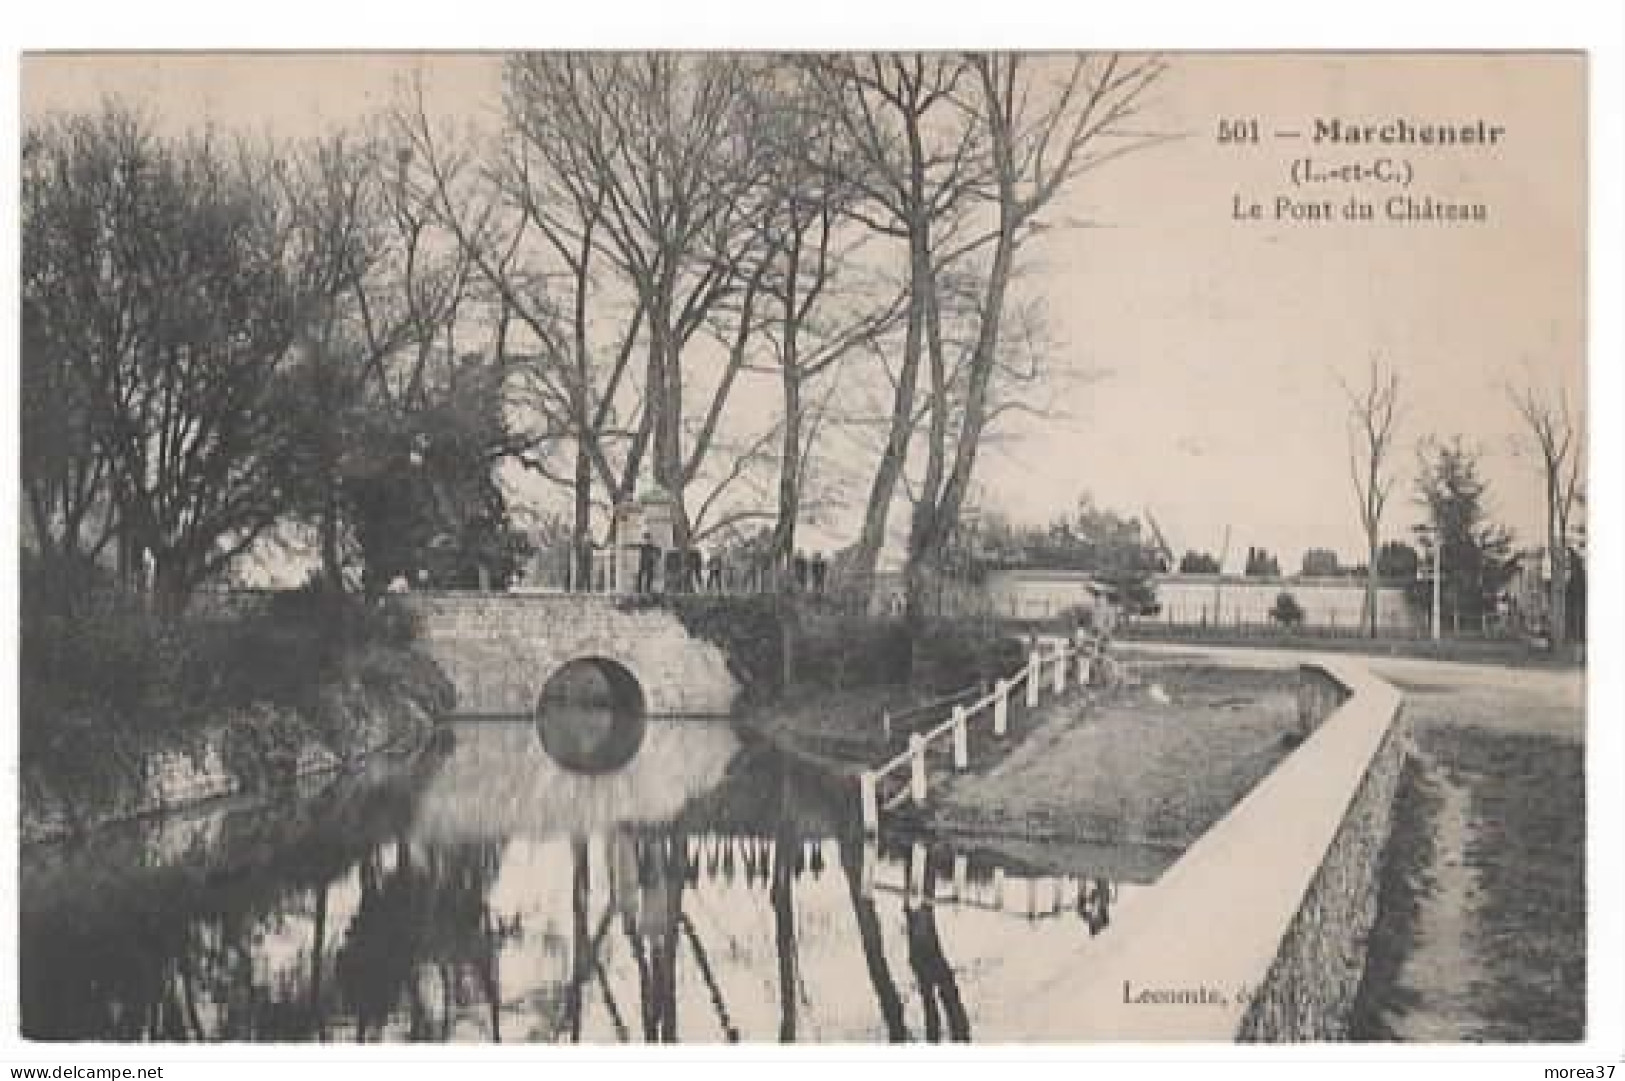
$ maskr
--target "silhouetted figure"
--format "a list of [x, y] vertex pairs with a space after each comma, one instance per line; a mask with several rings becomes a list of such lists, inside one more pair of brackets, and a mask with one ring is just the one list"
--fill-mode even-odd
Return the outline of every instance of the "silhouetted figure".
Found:
[[649, 533], [645, 532], [637, 547], [638, 553], [638, 567], [636, 585], [636, 593], [645, 594], [653, 592], [659, 550], [654, 544]]
[[703, 560], [702, 554], [698, 548], [690, 548], [684, 555], [684, 568], [683, 592], [697, 592], [701, 589]]
[[805, 592], [808, 586], [809, 564], [804, 552], [796, 551], [793, 560], [793, 571], [795, 587], [798, 592]]
[[813, 591], [818, 594], [824, 594], [827, 572], [827, 564], [823, 554], [820, 550], [814, 554], [811, 564], [811, 575]]
[[1078, 913], [1084, 920], [1092, 937], [1096, 936], [1110, 924], [1111, 883], [1104, 879], [1097, 879], [1086, 889], [1080, 889], [1077, 902]]
[[707, 564], [707, 572], [706, 587], [710, 592], [719, 593], [724, 592], [723, 575], [723, 560], [720, 550], [714, 550]]

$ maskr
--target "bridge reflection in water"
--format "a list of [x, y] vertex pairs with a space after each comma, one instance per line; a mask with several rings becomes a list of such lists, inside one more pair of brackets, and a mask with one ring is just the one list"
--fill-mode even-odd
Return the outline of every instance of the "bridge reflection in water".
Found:
[[22, 962], [24, 1035], [56, 1039], [657, 1041], [998, 1039], [977, 1018], [1028, 990], [1059, 952], [1085, 965], [1093, 936], [1108, 931], [1114, 906], [1134, 903], [1137, 886], [1111, 883], [1082, 869], [1034, 868], [924, 839], [866, 845], [847, 804], [767, 750], [742, 746], [726, 721], [650, 719], [638, 753], [624, 768], [594, 775], [565, 769], [549, 756], [529, 719], [453, 724], [433, 755], [365, 789], [331, 790], [294, 808], [236, 814], [215, 844], [258, 846], [227, 875], [128, 864], [112, 891], [133, 904], [86, 903], [93, 874], [106, 886], [107, 850], [57, 854], [24, 867]]

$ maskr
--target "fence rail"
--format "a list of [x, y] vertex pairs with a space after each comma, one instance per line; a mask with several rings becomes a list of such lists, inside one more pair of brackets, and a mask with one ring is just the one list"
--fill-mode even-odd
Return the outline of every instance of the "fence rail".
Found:
[[[922, 806], [927, 799], [929, 782], [928, 757], [933, 750], [940, 750], [945, 736], [955, 771], [969, 769], [969, 735], [972, 722], [981, 717], [990, 717], [993, 736], [1002, 737], [1008, 732], [1011, 697], [1021, 690], [1026, 708], [1037, 708], [1046, 687], [1057, 698], [1067, 689], [1069, 671], [1076, 685], [1086, 685], [1101, 649], [1101, 639], [1080, 628], [1071, 638], [1053, 637], [1035, 639], [1027, 664], [1013, 676], [997, 680], [991, 689], [973, 688], [908, 711], [915, 714], [950, 705], [949, 717], [924, 730], [909, 732], [907, 749], [859, 776], [863, 828], [868, 835], [878, 833], [881, 810], [890, 810], [907, 802]], [[884, 721], [889, 727], [896, 722], [897, 715], [886, 715]]]

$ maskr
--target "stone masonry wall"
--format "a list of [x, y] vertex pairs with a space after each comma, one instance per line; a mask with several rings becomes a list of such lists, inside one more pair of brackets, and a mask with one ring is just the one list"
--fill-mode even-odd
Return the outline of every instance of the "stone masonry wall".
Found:
[[152, 746], [112, 748], [81, 777], [37, 767], [23, 770], [20, 780], [19, 840], [25, 845], [54, 842], [90, 833], [104, 825], [172, 811], [222, 797], [266, 790], [356, 766], [375, 752], [423, 737], [436, 722], [427, 705], [403, 695], [386, 695], [353, 686], [333, 690], [339, 733], [321, 733], [293, 713], [266, 705], [249, 707], [195, 733], [165, 736]]
[[1367, 955], [1368, 936], [1375, 921], [1382, 856], [1389, 835], [1394, 798], [1409, 746], [1408, 729], [1401, 711], [1376, 753], [1260, 988], [1254, 993], [1237, 1036], [1239, 1040], [1279, 1042], [1344, 1040]]
[[1300, 666], [1296, 693], [1297, 711], [1301, 732], [1306, 735], [1312, 732], [1350, 697], [1350, 691], [1320, 666], [1307, 664]]
[[613, 661], [628, 670], [641, 685], [649, 712], [666, 715], [724, 715], [730, 712], [739, 689], [721, 648], [690, 636], [674, 613], [657, 607], [623, 611], [612, 597], [587, 594], [547, 594], [417, 593], [400, 598], [421, 616], [420, 647], [438, 663], [457, 690], [457, 715], [528, 715], [533, 712], [549, 678], [564, 664], [584, 657]]

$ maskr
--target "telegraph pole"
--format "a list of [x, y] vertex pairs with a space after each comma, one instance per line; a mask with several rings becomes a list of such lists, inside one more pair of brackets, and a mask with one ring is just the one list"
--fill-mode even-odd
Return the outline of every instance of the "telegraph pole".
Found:
[[1442, 572], [1442, 547], [1441, 538], [1436, 536], [1433, 548], [1434, 560], [1432, 592], [1432, 639], [1436, 642], [1440, 641], [1441, 635], [1441, 594]]

